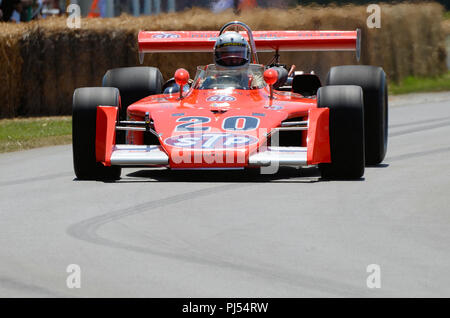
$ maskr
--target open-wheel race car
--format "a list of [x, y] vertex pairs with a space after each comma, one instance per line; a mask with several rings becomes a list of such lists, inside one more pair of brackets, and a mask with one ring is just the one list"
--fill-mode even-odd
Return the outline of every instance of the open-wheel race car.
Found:
[[[383, 161], [387, 146], [387, 123], [388, 109], [386, 76], [382, 68], [362, 65], [336, 66], [330, 69], [324, 85], [316, 74], [295, 71], [295, 67], [280, 64], [279, 51], [301, 51], [328, 50], [355, 51], [358, 58], [360, 53], [360, 31], [252, 31], [242, 22], [235, 21], [226, 24], [220, 31], [140, 31], [138, 38], [140, 55], [149, 52], [214, 52], [214, 64], [199, 66], [193, 81], [185, 69], [178, 69], [173, 78], [165, 82], [160, 71], [154, 67], [131, 67], [111, 69], [104, 74], [102, 87], [76, 88], [73, 98], [73, 152], [74, 168], [77, 178], [99, 180], [120, 178], [122, 167], [167, 167], [173, 169], [228, 169], [262, 167], [260, 171], [275, 171], [278, 166], [304, 166], [317, 165], [324, 179], [357, 179], [363, 177], [365, 165], [376, 165]], [[266, 65], [259, 64], [257, 51], [275, 51], [275, 57]]]

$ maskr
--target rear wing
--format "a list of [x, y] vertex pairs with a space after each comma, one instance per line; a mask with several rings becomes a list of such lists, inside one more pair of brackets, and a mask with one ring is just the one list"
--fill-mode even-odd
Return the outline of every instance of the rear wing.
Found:
[[[256, 31], [252, 32], [256, 48], [258, 52], [277, 51], [355, 51], [358, 61], [360, 56], [361, 31], [358, 29], [354, 31]], [[219, 33], [218, 31], [140, 31], [138, 36], [139, 52], [144, 53], [171, 52], [212, 52], [214, 44]], [[244, 32], [240, 33], [248, 40], [248, 35]]]

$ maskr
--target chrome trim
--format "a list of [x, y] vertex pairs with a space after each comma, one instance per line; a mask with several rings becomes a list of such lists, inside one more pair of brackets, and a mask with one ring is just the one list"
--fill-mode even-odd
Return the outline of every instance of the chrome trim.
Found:
[[160, 145], [129, 145], [124, 144], [120, 145], [115, 145], [111, 157], [111, 165], [167, 165], [169, 161], [169, 157], [168, 156]]
[[119, 124], [128, 125], [146, 125], [146, 122], [144, 121], [119, 121]]
[[146, 128], [142, 127], [134, 127], [120, 126], [116, 126], [116, 130], [123, 130], [127, 131], [125, 130], [136, 131], [146, 131]]
[[282, 122], [281, 125], [283, 127], [287, 127], [299, 125], [308, 125], [308, 121], [294, 121], [290, 122]]
[[298, 127], [295, 126], [291, 127], [277, 127], [272, 130], [279, 131], [300, 131], [304, 130], [302, 131], [308, 130], [308, 127]]
[[249, 156], [249, 165], [254, 166], [268, 166], [272, 165], [287, 166], [307, 166], [307, 147], [267, 147], [267, 150], [261, 151], [253, 154]]
[[115, 128], [116, 130], [129, 131], [141, 131], [145, 132], [147, 131], [159, 138], [163, 135], [161, 134], [159, 134], [154, 130], [148, 127], [147, 128], [143, 127], [139, 127], [121, 126], [116, 126]]

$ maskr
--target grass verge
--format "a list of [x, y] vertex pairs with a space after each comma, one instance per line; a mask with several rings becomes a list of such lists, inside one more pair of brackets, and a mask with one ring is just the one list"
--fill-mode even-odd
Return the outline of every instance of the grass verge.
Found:
[[71, 143], [71, 116], [65, 116], [63, 117], [49, 117], [27, 118], [6, 119], [0, 120], [0, 153], [29, 149], [39, 147]]
[[403, 80], [399, 84], [393, 83], [389, 83], [389, 93], [394, 95], [401, 94], [420, 92], [429, 92], [446, 91], [450, 90], [450, 71], [445, 74], [441, 76], [437, 77], [430, 78], [412, 77], [408, 77]]

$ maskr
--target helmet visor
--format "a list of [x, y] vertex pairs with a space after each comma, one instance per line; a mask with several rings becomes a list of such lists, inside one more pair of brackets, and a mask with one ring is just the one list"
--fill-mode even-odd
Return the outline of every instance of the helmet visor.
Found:
[[233, 45], [235, 46], [224, 46], [217, 48], [215, 53], [216, 57], [216, 64], [223, 66], [240, 66], [244, 65], [248, 63], [248, 58], [249, 54], [247, 46]]

